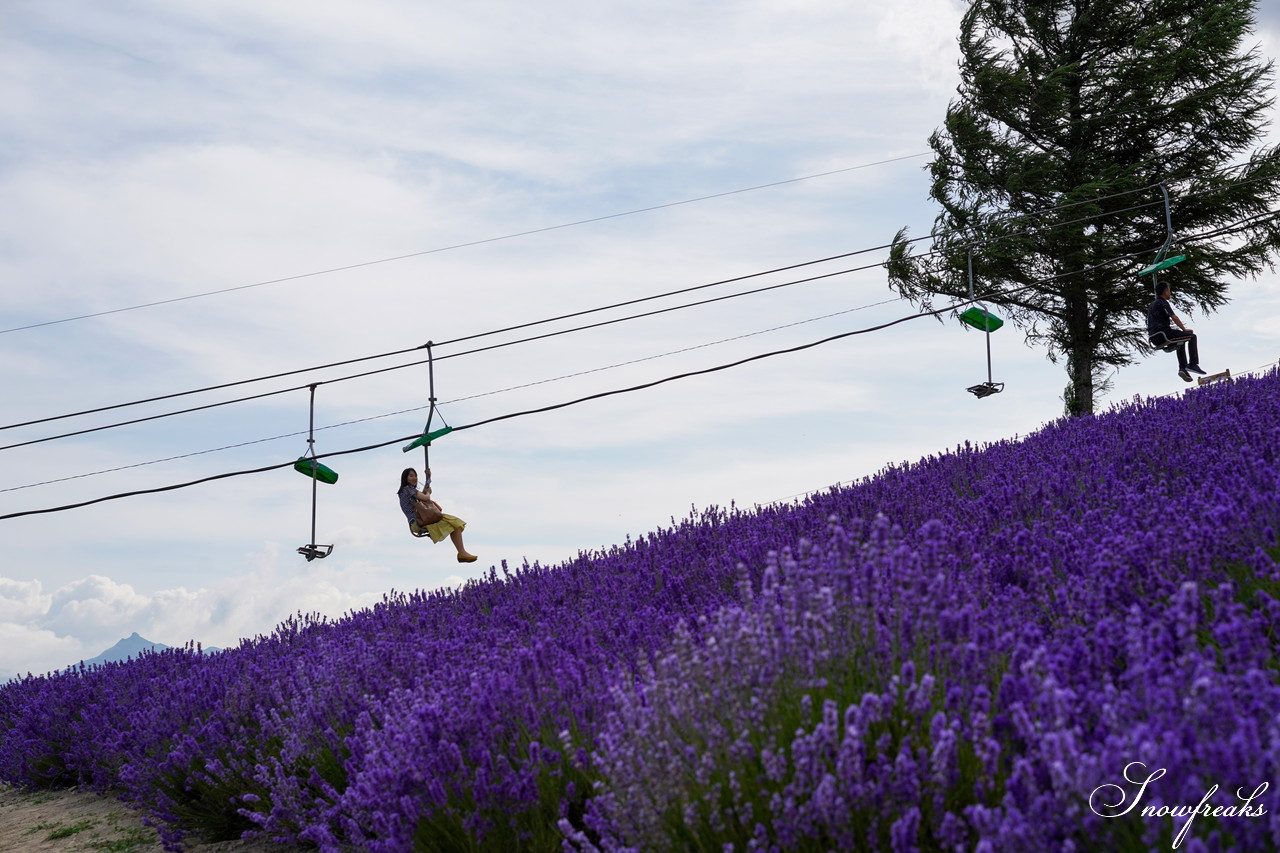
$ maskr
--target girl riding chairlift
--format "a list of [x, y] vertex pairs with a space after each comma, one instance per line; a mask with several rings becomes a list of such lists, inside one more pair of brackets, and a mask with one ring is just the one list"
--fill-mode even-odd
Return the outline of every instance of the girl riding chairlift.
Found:
[[479, 558], [468, 552], [463, 543], [462, 532], [466, 525], [465, 521], [455, 516], [444, 513], [440, 505], [431, 499], [431, 470], [426, 468], [425, 481], [425, 491], [418, 491], [418, 476], [415, 469], [407, 468], [402, 473], [398, 494], [401, 508], [408, 520], [411, 531], [417, 537], [429, 536], [435, 544], [449, 537], [457, 551], [457, 561], [461, 563], [473, 563]]

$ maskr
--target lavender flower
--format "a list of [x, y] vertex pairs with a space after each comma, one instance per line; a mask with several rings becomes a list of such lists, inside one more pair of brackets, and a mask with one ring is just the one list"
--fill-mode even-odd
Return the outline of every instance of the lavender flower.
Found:
[[[300, 615], [228, 652], [166, 651], [128, 662], [16, 679], [0, 688], [0, 781], [31, 787], [80, 785], [118, 792], [159, 826], [170, 850], [193, 832], [210, 839], [256, 836], [327, 851], [487, 850], [978, 851], [1280, 849], [1280, 812], [1259, 792], [1263, 815], [1241, 815], [1242, 797], [1280, 778], [1280, 546], [1280, 373], [1133, 404], [1105, 416], [1056, 422], [1024, 440], [960, 447], [785, 506], [711, 508], [603, 552], [585, 553], [558, 566], [499, 567], [457, 592], [389, 593], [378, 606], [334, 620]], [[1124, 775], [1137, 766], [1164, 771], [1141, 789]]]

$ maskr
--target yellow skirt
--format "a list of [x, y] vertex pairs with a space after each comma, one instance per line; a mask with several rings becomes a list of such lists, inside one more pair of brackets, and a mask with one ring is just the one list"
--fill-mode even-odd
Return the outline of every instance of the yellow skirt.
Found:
[[440, 520], [423, 528], [416, 520], [410, 522], [411, 531], [417, 536], [426, 531], [433, 543], [437, 543], [449, 537], [454, 530], [465, 530], [466, 522], [455, 516], [445, 513]]

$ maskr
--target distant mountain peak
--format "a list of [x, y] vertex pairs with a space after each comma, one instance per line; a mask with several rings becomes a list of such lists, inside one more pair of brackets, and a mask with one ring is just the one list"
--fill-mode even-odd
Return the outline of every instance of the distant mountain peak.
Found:
[[[131, 633], [129, 637], [123, 638], [107, 650], [93, 658], [84, 660], [83, 664], [87, 666], [100, 665], [112, 662], [118, 662], [140, 657], [144, 652], [150, 651], [157, 652], [172, 648], [167, 645], [151, 641], [140, 635], [137, 631]], [[210, 646], [206, 647], [202, 646], [200, 651], [204, 654], [211, 654], [222, 651], [222, 648]]]
[[84, 664], [88, 666], [120, 661], [138, 657], [145, 651], [161, 651], [171, 647], [148, 640], [135, 631], [129, 637], [122, 639], [110, 648], [94, 658], [85, 660]]

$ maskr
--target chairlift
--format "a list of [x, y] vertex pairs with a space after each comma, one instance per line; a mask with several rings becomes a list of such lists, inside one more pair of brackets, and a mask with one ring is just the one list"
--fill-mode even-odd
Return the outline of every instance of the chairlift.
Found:
[[[987, 381], [969, 387], [965, 390], [980, 399], [1002, 392], [1005, 383], [992, 381], [992, 364], [990, 342], [990, 334], [1003, 326], [1003, 320], [980, 304], [975, 304], [959, 315], [961, 322], [985, 333], [988, 374]], [[967, 259], [970, 300], [974, 299], [972, 260], [972, 249], [969, 249]]]
[[1158, 251], [1152, 263], [1138, 272], [1139, 278], [1148, 275], [1153, 275], [1152, 285], [1155, 292], [1159, 292], [1158, 278], [1155, 274], [1172, 267], [1186, 260], [1188, 255], [1182, 254], [1171, 256], [1166, 256], [1177, 236], [1172, 226], [1170, 197], [1165, 186], [1162, 181], [1158, 186], [1161, 191], [1166, 222], [1166, 239]]
[[[1186, 260], [1188, 255], [1182, 254], [1166, 257], [1177, 236], [1172, 225], [1170, 196], [1163, 182], [1158, 185], [1161, 192], [1166, 223], [1166, 239], [1157, 252], [1152, 263], [1138, 272], [1139, 277], [1152, 275], [1152, 292], [1158, 296], [1161, 291], [1157, 273], [1170, 268]], [[1166, 332], [1158, 332], [1150, 336], [1150, 343], [1155, 349], [1169, 353], [1175, 352], [1185, 345], [1186, 340], [1170, 340]], [[1199, 378], [1199, 386], [1224, 381], [1231, 382], [1230, 370]]]
[[[428, 341], [425, 345], [427, 352], [429, 390], [429, 411], [427, 421], [423, 430], [423, 434], [403, 447], [401, 451], [406, 453], [418, 447], [422, 447], [424, 452], [424, 470], [423, 475], [429, 485], [429, 477], [426, 472], [430, 470], [429, 449], [433, 441], [453, 431], [453, 428], [446, 423], [444, 427], [435, 430], [431, 429], [432, 421], [437, 412], [436, 403], [437, 399], [434, 392], [434, 371], [432, 351], [433, 342]], [[418, 538], [428, 537], [429, 533], [424, 530], [416, 533], [411, 523], [409, 527], [410, 534]], [[441, 422], [445, 421], [441, 414]]]
[[316, 543], [317, 489], [317, 483], [335, 484], [338, 479], [338, 474], [317, 460], [314, 447], [314, 408], [316, 384], [311, 384], [310, 391], [308, 453], [295, 462], [294, 469], [308, 476], [312, 481], [311, 532], [310, 543], [297, 548], [297, 553], [305, 557], [308, 562], [326, 557], [332, 553], [333, 544], [322, 545]]

